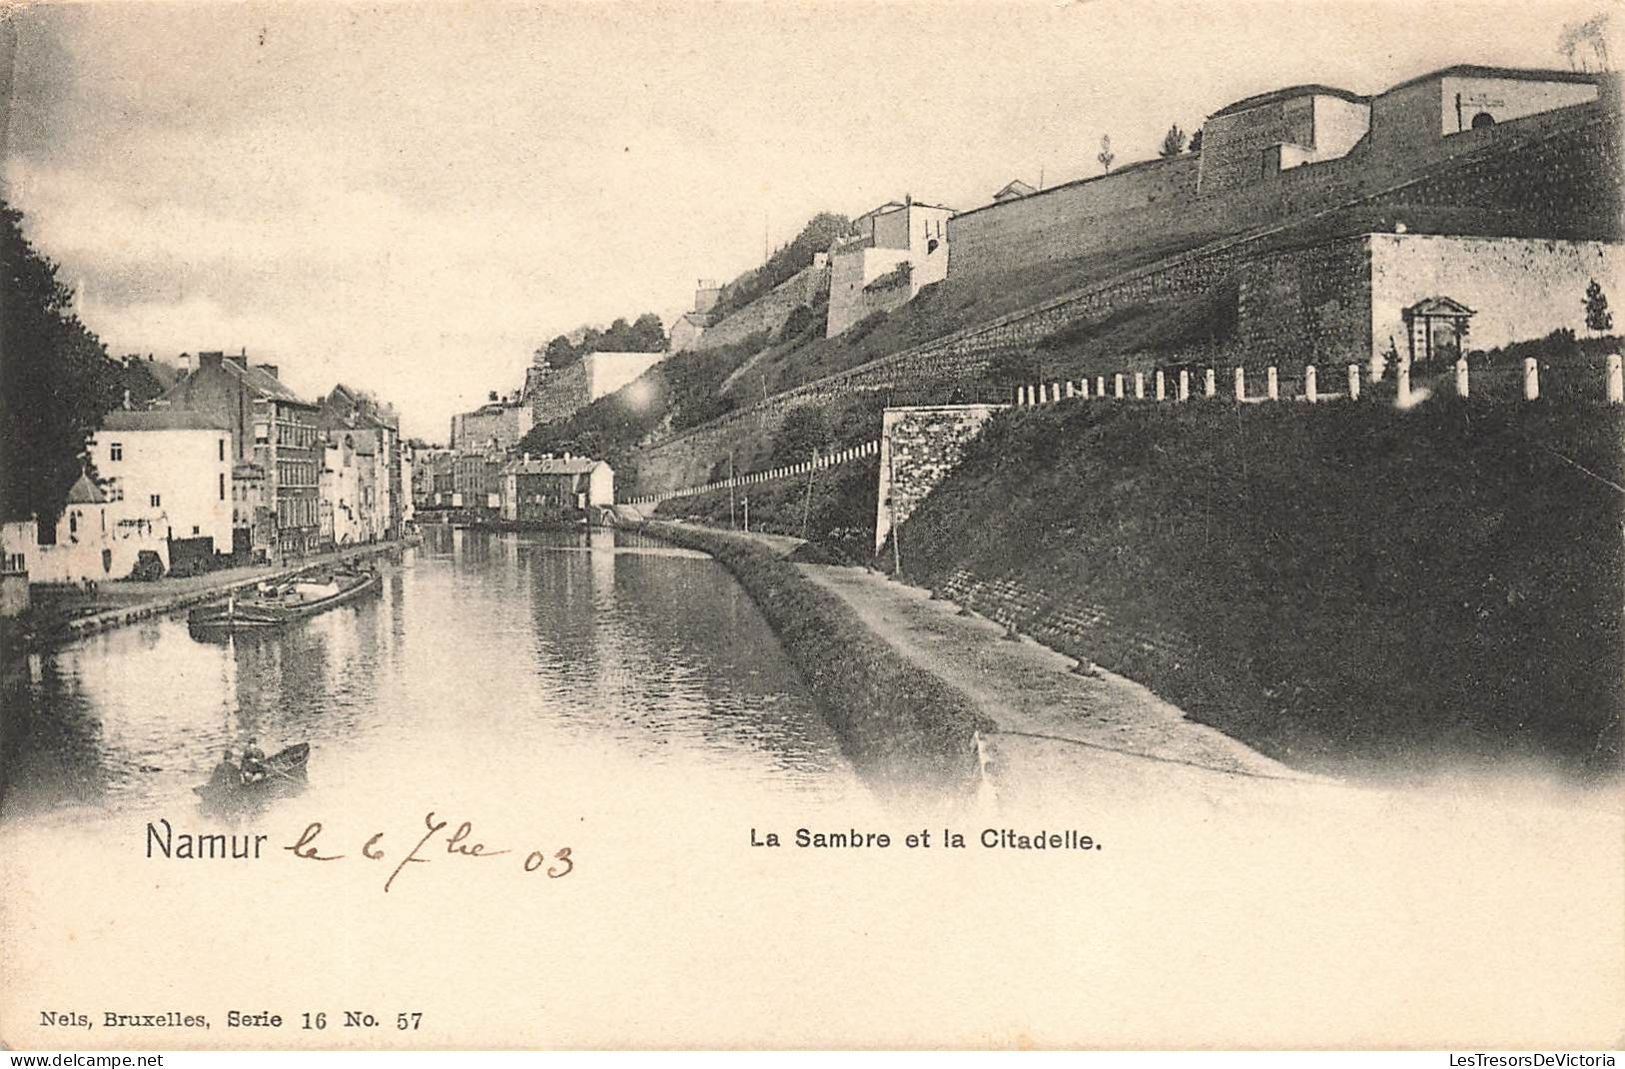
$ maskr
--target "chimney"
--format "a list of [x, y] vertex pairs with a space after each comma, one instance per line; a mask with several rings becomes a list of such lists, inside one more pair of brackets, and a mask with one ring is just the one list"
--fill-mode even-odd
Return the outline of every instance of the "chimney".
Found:
[[498, 392], [493, 390], [488, 392], [488, 402], [498, 402]]
[[278, 365], [270, 363], [259, 363], [254, 365], [258, 369], [274, 379], [279, 379], [279, 369]]
[[177, 361], [180, 369], [183, 374], [191, 374], [194, 365], [192, 355], [188, 353], [181, 353]]
[[220, 350], [210, 352], [199, 352], [198, 357], [198, 370], [213, 368], [219, 368], [223, 365], [224, 355]]

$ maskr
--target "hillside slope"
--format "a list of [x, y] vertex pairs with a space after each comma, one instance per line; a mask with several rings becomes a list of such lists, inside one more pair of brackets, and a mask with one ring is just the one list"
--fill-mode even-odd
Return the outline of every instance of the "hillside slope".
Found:
[[1309, 415], [1296, 406], [1093, 407], [1077, 404], [1010, 412], [992, 421], [958, 469], [902, 527], [904, 573], [1052, 644], [1144, 683], [1198, 718], [1300, 767], [1388, 774], [1516, 754], [1591, 775], [1618, 769], [1625, 663], [1621, 642], [1625, 467], [1620, 416], [1602, 407], [1475, 406], [1436, 400], [1409, 413], [1378, 405], [1328, 406]]

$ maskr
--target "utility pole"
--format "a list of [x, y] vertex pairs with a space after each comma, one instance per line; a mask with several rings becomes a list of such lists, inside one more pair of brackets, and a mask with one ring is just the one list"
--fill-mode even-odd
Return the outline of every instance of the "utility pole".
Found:
[[894, 451], [891, 438], [887, 436], [886, 443], [888, 478], [888, 499], [891, 515], [891, 538], [893, 547], [894, 567], [894, 578], [902, 579], [902, 571], [900, 555], [900, 519], [897, 513], [897, 487], [895, 473]]
[[735, 503], [734, 464], [733, 454], [730, 451], [729, 460], [729, 477], [728, 481], [730, 506], [730, 530], [734, 529], [736, 524]]
[[748, 534], [749, 532], [749, 499], [747, 494], [742, 498], [743, 510], [743, 531]]
[[810, 506], [817, 460], [819, 452], [814, 448], [811, 456], [803, 515], [802, 532], [803, 539], [807, 538], [810, 513]]

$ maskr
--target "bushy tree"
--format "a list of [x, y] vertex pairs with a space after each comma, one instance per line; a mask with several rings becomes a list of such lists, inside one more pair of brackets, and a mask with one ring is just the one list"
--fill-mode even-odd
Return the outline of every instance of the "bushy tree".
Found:
[[1202, 130], [1199, 129], [1191, 135], [1188, 146], [1188, 150], [1193, 154], [1200, 153], [1201, 149], [1203, 134]]
[[34, 514], [51, 523], [62, 512], [69, 489], [85, 467], [85, 441], [116, 402], [117, 376], [101, 342], [71, 312], [71, 291], [56, 279], [57, 265], [35, 250], [22, 231], [23, 214], [0, 200], [0, 264], [3, 268], [3, 294], [0, 298], [0, 509], [6, 521], [23, 520]]
[[791, 409], [773, 439], [772, 466], [783, 466], [802, 462], [809, 459], [814, 450], [822, 451], [828, 447], [831, 438], [829, 425], [824, 411], [816, 406], [806, 405]]
[[1115, 155], [1112, 150], [1110, 135], [1103, 135], [1101, 139], [1101, 150], [1096, 159], [1101, 165], [1104, 172], [1109, 172], [1115, 159]]
[[1609, 310], [1607, 298], [1600, 285], [1595, 279], [1591, 279], [1585, 294], [1586, 328], [1591, 331], [1601, 333], [1611, 330], [1613, 326], [1612, 316]]
[[1158, 151], [1160, 156], [1164, 158], [1172, 158], [1181, 155], [1185, 149], [1187, 136], [1176, 123], [1171, 126], [1167, 132]]

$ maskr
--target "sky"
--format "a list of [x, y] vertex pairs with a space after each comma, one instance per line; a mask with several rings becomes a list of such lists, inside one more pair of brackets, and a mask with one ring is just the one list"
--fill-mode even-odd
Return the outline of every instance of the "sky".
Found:
[[1278, 0], [1084, 0], [790, 3], [149, 3], [103, 4], [35, 4], [0, 18], [0, 174], [5, 199], [25, 212], [25, 232], [84, 294], [82, 316], [116, 354], [245, 350], [311, 398], [341, 381], [392, 401], [408, 434], [443, 442], [450, 415], [520, 385], [532, 352], [558, 333], [652, 310], [667, 320], [689, 306], [697, 278], [728, 279], [753, 266], [821, 209], [854, 215], [903, 194], [968, 210], [1013, 178], [1050, 184], [1097, 172], [1100, 136], [1110, 134], [1118, 165], [1152, 156], [1171, 122], [1191, 131], [1226, 102], [1281, 86], [1315, 81], [1367, 93], [1455, 62], [1562, 68], [1561, 30], [1604, 9], [1603, 0], [1488, 3]]

